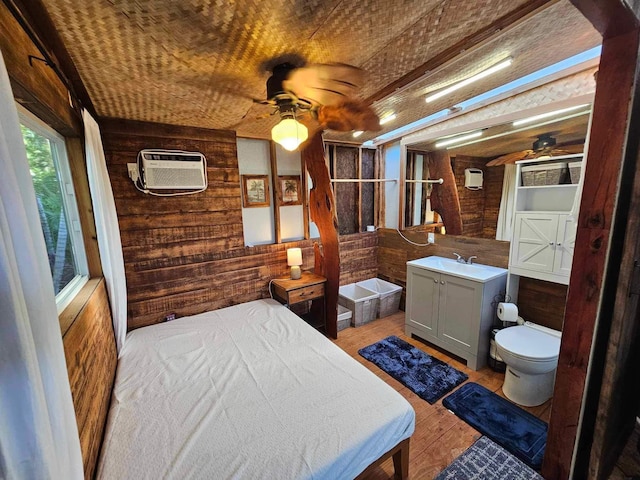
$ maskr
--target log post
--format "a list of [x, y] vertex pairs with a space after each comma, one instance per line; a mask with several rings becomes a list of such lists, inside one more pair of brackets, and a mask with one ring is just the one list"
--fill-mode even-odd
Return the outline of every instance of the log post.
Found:
[[427, 157], [428, 163], [429, 177], [433, 179], [442, 178], [443, 184], [434, 184], [430, 197], [432, 210], [437, 212], [441, 216], [447, 233], [455, 235], [462, 235], [463, 231], [460, 204], [454, 173], [451, 167], [450, 158], [446, 150], [439, 150], [430, 153]]
[[[322, 256], [319, 260], [319, 248], [314, 248], [316, 256], [316, 273], [324, 276], [327, 280], [325, 286], [326, 334], [333, 339], [337, 338], [337, 308], [340, 268], [338, 229], [333, 191], [331, 187], [329, 174], [324, 157], [324, 149], [321, 132], [317, 132], [306, 145], [302, 152], [302, 157], [313, 183], [309, 199], [310, 216], [318, 228], [322, 245]], [[318, 272], [318, 265], [322, 265], [321, 272]]]

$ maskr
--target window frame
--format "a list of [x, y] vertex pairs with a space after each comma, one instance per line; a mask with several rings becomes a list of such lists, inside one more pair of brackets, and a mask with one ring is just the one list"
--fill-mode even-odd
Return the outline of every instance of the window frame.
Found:
[[66, 146], [65, 137], [52, 128], [39, 118], [20, 105], [16, 102], [20, 123], [34, 132], [48, 139], [51, 147], [52, 158], [62, 193], [63, 212], [67, 222], [76, 271], [76, 276], [55, 295], [58, 316], [66, 308], [89, 280], [89, 269], [77, 199]]

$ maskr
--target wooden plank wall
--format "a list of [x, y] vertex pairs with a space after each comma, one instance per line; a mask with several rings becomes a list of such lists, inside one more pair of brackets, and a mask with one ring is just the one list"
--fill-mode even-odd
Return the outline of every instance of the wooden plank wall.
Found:
[[[244, 247], [241, 206], [241, 194], [234, 132], [231, 132], [106, 119], [101, 121], [103, 141], [119, 219], [124, 254], [128, 296], [128, 330], [163, 321], [166, 315], [173, 313], [178, 317], [200, 313], [269, 296], [268, 285], [270, 279], [288, 275], [289, 269], [286, 264], [286, 248], [297, 247], [303, 248], [303, 269], [312, 269], [314, 264], [313, 241], [305, 240], [283, 244]], [[189, 196], [162, 198], [150, 196], [137, 191], [127, 175], [127, 163], [135, 162], [137, 153], [144, 148], [176, 149], [203, 152], [208, 160], [209, 189], [205, 192]], [[344, 283], [376, 276], [375, 234], [356, 234], [340, 237], [341, 260], [345, 263], [341, 268]]]
[[470, 190], [464, 187], [465, 181], [465, 169], [470, 168], [475, 168], [484, 169], [487, 160], [483, 158], [457, 155], [453, 161], [455, 178], [460, 204], [463, 227], [462, 235], [466, 237], [483, 237], [483, 222], [485, 206], [485, 188], [478, 190]]
[[520, 277], [518, 299], [518, 303], [519, 314], [525, 319], [556, 330], [562, 330], [564, 318], [568, 286], [560, 284], [524, 277]]
[[[509, 242], [498, 241], [491, 239], [436, 234], [436, 244], [428, 246], [415, 246], [403, 240], [396, 230], [390, 229], [380, 229], [378, 240], [378, 277], [394, 283], [406, 287], [406, 261], [433, 255], [454, 258], [454, 252], [466, 257], [476, 255], [479, 263], [508, 268]], [[521, 277], [520, 281], [518, 307], [524, 319], [559, 330], [562, 328], [567, 286]], [[402, 233], [415, 243], [426, 243], [426, 227], [424, 232], [413, 230]], [[405, 293], [403, 289], [401, 307], [404, 309]]]
[[[498, 241], [490, 239], [435, 234], [435, 244], [427, 246], [415, 246], [402, 239], [396, 230], [390, 229], [378, 229], [378, 277], [399, 285], [406, 287], [406, 261], [433, 255], [454, 258], [453, 253], [455, 252], [466, 257], [476, 254], [478, 262], [505, 268], [508, 264], [509, 250], [509, 242]], [[402, 233], [415, 243], [426, 243], [426, 232], [406, 231]], [[405, 291], [403, 290], [401, 306], [404, 308]]]
[[83, 302], [80, 312], [63, 337], [65, 356], [80, 439], [85, 478], [89, 479], [93, 478], [97, 464], [99, 451], [102, 443], [116, 370], [117, 356], [111, 316], [104, 279], [92, 279], [83, 291], [89, 292], [86, 298], [76, 298], [74, 302]]
[[[336, 208], [338, 220], [339, 234], [341, 235], [355, 233], [360, 230], [359, 219], [359, 183], [335, 183], [333, 185], [336, 202]], [[359, 172], [358, 163], [358, 148], [338, 146], [329, 146], [333, 149], [334, 173], [333, 178], [344, 179], [354, 179], [358, 178]]]
[[[455, 178], [460, 202], [463, 226], [463, 236], [470, 237], [495, 238], [497, 225], [497, 220], [502, 194], [502, 185], [504, 173], [504, 166], [485, 168], [487, 158], [457, 155], [453, 161]], [[464, 187], [465, 173], [466, 168], [478, 168], [484, 171], [483, 186], [482, 190], [470, 190]]]
[[484, 168], [484, 183], [483, 188], [485, 197], [484, 201], [483, 222], [483, 228], [482, 237], [495, 239], [496, 235], [498, 217], [502, 195], [503, 182], [505, 167], [502, 165], [500, 166]]
[[340, 285], [344, 285], [372, 278], [376, 278], [378, 274], [378, 235], [374, 232], [367, 232], [359, 234], [345, 235], [340, 236]]

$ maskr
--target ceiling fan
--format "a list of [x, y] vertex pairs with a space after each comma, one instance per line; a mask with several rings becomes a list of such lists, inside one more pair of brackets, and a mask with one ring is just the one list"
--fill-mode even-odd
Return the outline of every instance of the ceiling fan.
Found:
[[309, 126], [312, 130], [327, 129], [342, 131], [360, 130], [375, 131], [380, 129], [379, 118], [372, 108], [354, 97], [364, 82], [364, 72], [357, 67], [344, 64], [319, 64], [297, 67], [290, 62], [274, 65], [271, 76], [267, 81], [267, 100], [258, 102], [276, 107], [273, 114], [279, 113], [281, 120], [272, 130], [272, 138], [286, 149], [294, 150], [309, 137]]
[[531, 150], [527, 150], [519, 151], [500, 156], [487, 163], [486, 166], [496, 166], [514, 163], [521, 160], [532, 159], [548, 156], [555, 156], [580, 153], [584, 150], [584, 141], [580, 142], [573, 141], [557, 144], [556, 139], [548, 133], [537, 136], [537, 140], [533, 143]]

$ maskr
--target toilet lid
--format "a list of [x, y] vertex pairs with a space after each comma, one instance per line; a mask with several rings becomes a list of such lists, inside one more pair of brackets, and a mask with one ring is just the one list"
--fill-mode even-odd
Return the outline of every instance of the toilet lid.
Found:
[[514, 355], [525, 359], [538, 360], [549, 360], [558, 357], [560, 348], [560, 338], [526, 326], [516, 326], [503, 329], [496, 334], [495, 339], [497, 344]]

